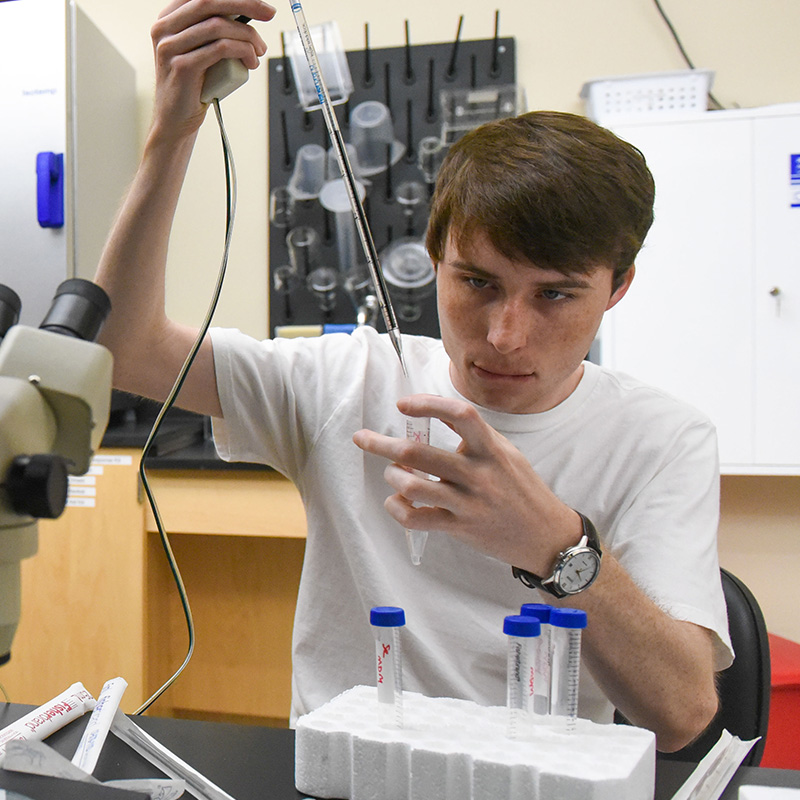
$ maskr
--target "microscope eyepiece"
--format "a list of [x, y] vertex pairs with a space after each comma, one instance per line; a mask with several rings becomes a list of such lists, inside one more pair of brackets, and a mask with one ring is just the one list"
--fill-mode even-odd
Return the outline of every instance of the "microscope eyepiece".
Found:
[[39, 328], [89, 341], [95, 341], [111, 308], [110, 300], [102, 288], [90, 281], [75, 278], [64, 281], [58, 288], [50, 308]]
[[4, 337], [8, 330], [19, 321], [21, 306], [21, 301], [17, 293], [5, 285], [0, 284], [0, 340]]

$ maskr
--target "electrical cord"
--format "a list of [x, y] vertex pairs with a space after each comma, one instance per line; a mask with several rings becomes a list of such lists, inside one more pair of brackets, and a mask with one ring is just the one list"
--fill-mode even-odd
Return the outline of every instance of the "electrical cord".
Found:
[[187, 652], [183, 662], [166, 682], [135, 711], [136, 716], [142, 714], [170, 687], [185, 669], [193, 654], [195, 642], [195, 627], [186, 589], [151, 487], [147, 477], [145, 462], [167, 412], [172, 408], [207, 333], [218, 303], [227, 268], [236, 209], [237, 186], [235, 166], [218, 99], [213, 99], [213, 105], [221, 134], [226, 184], [226, 220], [224, 250], [213, 294], [203, 323], [171, 390], [158, 413], [142, 451], [139, 463], [139, 475], [156, 523], [157, 530], [176, 585], [185, 617], [189, 640]]
[[[681, 40], [674, 26], [662, 6], [659, 0], [654, 0], [654, 3], [660, 15], [667, 26], [685, 62], [690, 69], [695, 70], [696, 68], [692, 60], [685, 49]], [[708, 92], [708, 96], [715, 108], [719, 110], [724, 108], [712, 92]]]

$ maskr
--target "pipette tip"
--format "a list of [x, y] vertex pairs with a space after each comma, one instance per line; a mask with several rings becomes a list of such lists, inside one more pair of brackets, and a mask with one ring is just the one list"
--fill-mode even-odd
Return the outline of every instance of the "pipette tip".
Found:
[[428, 536], [428, 532], [407, 529], [406, 533], [411, 563], [415, 566], [420, 566]]
[[402, 342], [399, 328], [393, 327], [394, 328], [389, 328], [388, 333], [393, 346], [398, 356], [404, 376], [408, 379], [409, 375], [402, 351]]

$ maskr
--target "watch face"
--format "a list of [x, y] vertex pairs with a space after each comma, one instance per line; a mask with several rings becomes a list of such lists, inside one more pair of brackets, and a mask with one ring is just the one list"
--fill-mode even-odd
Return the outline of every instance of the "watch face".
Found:
[[562, 564], [555, 579], [562, 590], [569, 594], [577, 593], [587, 588], [597, 576], [599, 567], [599, 556], [595, 551], [589, 548], [580, 548], [570, 553]]

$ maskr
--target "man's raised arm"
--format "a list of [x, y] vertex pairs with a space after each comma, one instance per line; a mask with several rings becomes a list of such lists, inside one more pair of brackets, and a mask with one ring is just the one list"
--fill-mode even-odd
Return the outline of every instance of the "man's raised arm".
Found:
[[[112, 299], [112, 311], [100, 339], [114, 353], [114, 385], [121, 389], [157, 399], [165, 399], [198, 332], [168, 319], [165, 312], [165, 275], [169, 237], [176, 208], [197, 133], [209, 106], [199, 101], [206, 71], [223, 58], [239, 58], [249, 70], [256, 68], [267, 47], [254, 28], [230, 18], [238, 14], [266, 22], [274, 16], [275, 8], [258, 0], [174, 0], [162, 13], [151, 31], [156, 61], [156, 84], [153, 122], [146, 141], [142, 161], [107, 242], [95, 278]], [[208, 338], [203, 343], [179, 397], [179, 405], [201, 413], [219, 416], [221, 412], [214, 371], [211, 344]]]

